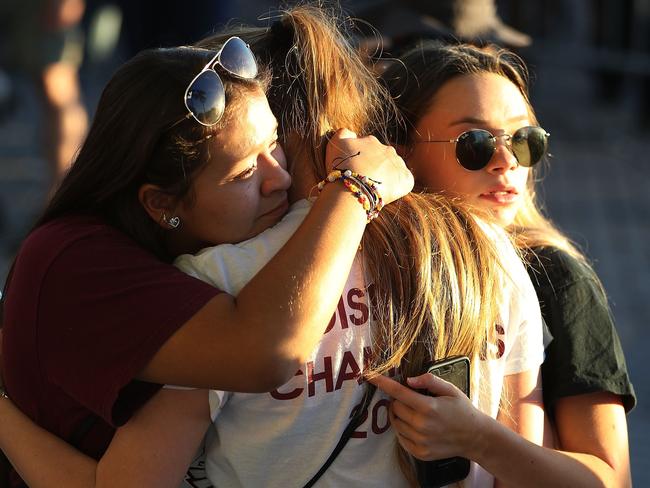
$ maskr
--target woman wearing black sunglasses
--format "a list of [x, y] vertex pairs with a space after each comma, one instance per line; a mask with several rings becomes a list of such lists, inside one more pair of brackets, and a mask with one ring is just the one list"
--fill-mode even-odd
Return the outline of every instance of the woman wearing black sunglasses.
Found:
[[[428, 42], [407, 53], [383, 75], [404, 116], [405, 124], [397, 128], [393, 138], [402, 145], [405, 158], [416, 178], [416, 185], [428, 191], [440, 191], [459, 196], [480, 211], [490, 213], [502, 227], [510, 231], [525, 258], [542, 307], [542, 314], [554, 338], [547, 349], [542, 371], [544, 405], [555, 437], [546, 441], [547, 449], [528, 443], [492, 422], [478, 422], [478, 430], [488, 435], [471, 438], [468, 454], [504, 483], [515, 486], [630, 486], [626, 415], [636, 402], [625, 364], [625, 359], [600, 282], [584, 256], [541, 212], [535, 199], [536, 166], [546, 154], [549, 134], [538, 125], [528, 97], [527, 72], [522, 60], [508, 50]], [[424, 416], [418, 414], [392, 424], [396, 429], [415, 441], [402, 444], [413, 452], [435, 450], [444, 439], [435, 437], [426, 423], [413, 428]], [[426, 408], [426, 402], [390, 383], [385, 388], [404, 400], [394, 403], [398, 418], [408, 404]], [[456, 398], [461, 405], [462, 395], [448, 386], [432, 383], [432, 392]]]

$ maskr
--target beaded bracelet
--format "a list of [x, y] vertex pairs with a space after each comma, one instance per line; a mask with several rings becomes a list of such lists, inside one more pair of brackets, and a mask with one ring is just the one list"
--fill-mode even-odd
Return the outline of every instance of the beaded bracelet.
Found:
[[325, 179], [318, 183], [317, 187], [320, 193], [326, 184], [341, 179], [345, 187], [353, 193], [359, 203], [361, 203], [366, 213], [368, 222], [376, 218], [379, 212], [383, 207], [383, 200], [376, 186], [376, 181], [347, 169], [337, 169], [330, 172]]
[[376, 182], [365, 176], [358, 175], [354, 173], [350, 176], [346, 178], [350, 181], [354, 182], [360, 189], [362, 189], [371, 203], [372, 209], [370, 210], [371, 214], [368, 219], [370, 220], [374, 219], [383, 207], [383, 200], [377, 189]]

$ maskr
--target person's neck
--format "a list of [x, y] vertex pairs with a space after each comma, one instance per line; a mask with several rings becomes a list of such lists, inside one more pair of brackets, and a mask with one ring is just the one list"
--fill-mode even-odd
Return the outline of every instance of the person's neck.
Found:
[[315, 188], [318, 182], [314, 174], [313, 169], [312, 155], [310, 153], [300, 141], [294, 139], [286, 143], [285, 151], [290, 162], [289, 169], [292, 176], [292, 183], [289, 192], [289, 202], [293, 203], [297, 201], [314, 195]]

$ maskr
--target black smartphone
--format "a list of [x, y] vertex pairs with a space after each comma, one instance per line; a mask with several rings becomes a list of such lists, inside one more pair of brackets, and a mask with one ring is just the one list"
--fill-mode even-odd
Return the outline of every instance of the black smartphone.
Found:
[[[416, 471], [419, 484], [423, 488], [438, 488], [464, 479], [468, 476], [470, 469], [470, 461], [460, 456], [432, 461], [421, 461], [416, 459]], [[470, 363], [469, 358], [462, 356], [453, 356], [435, 362], [429, 367], [427, 372], [438, 376], [455, 385], [469, 397], [470, 393]], [[427, 390], [426, 394], [430, 394]]]

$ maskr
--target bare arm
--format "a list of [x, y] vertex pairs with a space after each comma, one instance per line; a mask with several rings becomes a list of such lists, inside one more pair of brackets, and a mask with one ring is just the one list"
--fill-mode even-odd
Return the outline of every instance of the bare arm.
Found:
[[560, 445], [563, 450], [578, 453], [584, 453], [582, 461], [594, 471], [607, 487], [627, 487], [631, 485], [627, 423], [624, 407], [619, 396], [604, 391], [587, 394], [565, 397], [558, 400], [555, 408], [556, 424]]
[[[139, 377], [148, 381], [186, 385], [213, 385], [238, 391], [267, 391], [289, 378], [320, 338], [339, 298], [365, 227], [366, 215], [362, 207], [342, 184], [327, 185], [303, 225], [280, 253], [245, 287], [237, 298], [223, 294], [214, 298], [164, 344]], [[163, 390], [154, 397], [123, 427], [118, 430], [103, 458], [97, 463], [39, 427], [6, 400], [0, 407], [3, 429], [0, 429], [0, 446], [31, 486], [177, 486], [209, 423], [206, 392]], [[381, 180], [384, 200], [389, 203], [412, 189], [412, 176], [394, 150], [380, 144], [375, 138], [349, 139], [338, 137], [332, 140], [339, 146], [328, 152], [330, 161], [339, 154], [362, 153], [349, 165], [352, 170]]]
[[108, 449], [99, 462], [83, 454], [62, 440], [34, 423], [7, 399], [0, 399], [0, 417], [2, 421], [0, 432], [0, 446], [26, 483], [33, 488], [43, 488], [64, 486], [72, 488], [110, 487], [118, 486], [127, 488], [149, 486], [177, 488], [198, 448], [210, 422], [207, 390], [177, 390], [163, 389], [138, 411], [126, 425], [118, 429]]
[[[558, 416], [558, 431], [574, 418], [576, 422], [569, 433], [559, 434], [564, 448], [577, 449], [573, 452], [550, 449], [534, 444], [509, 428], [474, 408], [464, 394], [453, 385], [431, 375], [421, 375], [408, 383], [414, 388], [426, 388], [439, 396], [434, 398], [421, 394], [386, 377], [378, 377], [371, 381], [395, 399], [391, 411], [391, 422], [401, 445], [417, 458], [427, 460], [456, 456], [464, 456], [478, 463], [505, 485], [533, 487], [607, 487], [630, 486], [629, 467], [627, 452], [627, 432], [623, 410], [619, 402], [620, 411], [615, 407], [616, 403], [597, 403], [594, 398], [585, 398], [583, 404], [576, 403]], [[574, 401], [575, 397], [568, 397], [564, 401]], [[617, 448], [624, 454], [618, 455]]]
[[[499, 479], [514, 486], [525, 484], [532, 487], [556, 486], [561, 487], [626, 487], [631, 485], [629, 469], [626, 422], [623, 407], [613, 394], [602, 393], [569, 397], [563, 399], [564, 405], [558, 409], [562, 420], [558, 417], [558, 431], [563, 450], [555, 450], [535, 445], [506, 429], [500, 429], [492, 425], [485, 425], [479, 450], [482, 454], [478, 456], [482, 465], [495, 474], [499, 473]], [[495, 440], [500, 448], [488, 447], [488, 441], [494, 444]]]
[[[507, 398], [497, 417], [498, 422], [524, 438], [538, 445], [542, 445], [544, 437], [544, 413], [541, 383], [541, 375], [538, 367], [531, 370], [506, 376], [504, 380], [504, 391]], [[506, 486], [497, 478], [495, 482], [495, 488], [502, 488]]]
[[[141, 379], [155, 382], [247, 392], [259, 392], [271, 390], [289, 379], [317, 343], [336, 306], [364, 231], [366, 216], [362, 207], [341, 183], [327, 184], [304, 222], [284, 247], [249, 283], [236, 298], [225, 294], [216, 296], [166, 342], [142, 372]], [[328, 161], [360, 151], [360, 155], [349, 160], [351, 169], [383, 182], [380, 189], [385, 202], [391, 202], [409, 192], [413, 184], [412, 176], [393, 149], [382, 145], [373, 136], [355, 140], [349, 132], [339, 133], [328, 144]]]

